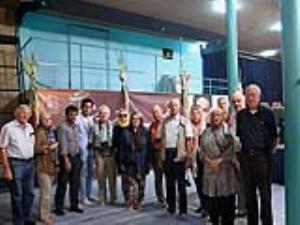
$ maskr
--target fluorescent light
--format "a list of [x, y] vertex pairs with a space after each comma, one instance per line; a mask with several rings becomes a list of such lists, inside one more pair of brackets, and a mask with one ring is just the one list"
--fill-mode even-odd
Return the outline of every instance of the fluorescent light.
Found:
[[277, 22], [273, 24], [270, 28], [271, 31], [277, 32], [281, 32], [282, 28], [282, 26], [281, 22]]
[[[226, 0], [214, 0], [212, 3], [212, 10], [217, 13], [221, 14], [225, 14], [226, 12]], [[238, 1], [236, 4], [237, 10], [240, 10], [241, 9], [241, 5]]]
[[263, 57], [271, 57], [276, 56], [279, 52], [279, 50], [277, 49], [267, 49], [269, 50], [264, 50], [257, 54], [260, 56]]

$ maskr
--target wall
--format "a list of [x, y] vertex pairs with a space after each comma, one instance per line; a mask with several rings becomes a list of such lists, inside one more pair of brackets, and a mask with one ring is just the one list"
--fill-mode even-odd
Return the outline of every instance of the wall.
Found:
[[[127, 82], [129, 90], [133, 91], [160, 92], [167, 92], [171, 91], [167, 87], [173, 80], [173, 78], [177, 78], [182, 67], [191, 76], [190, 85], [190, 93], [202, 94], [202, 58], [200, 52], [200, 45], [204, 42], [180, 40], [156, 36], [144, 33], [115, 28], [108, 26], [89, 24], [78, 20], [37, 13], [28, 13], [25, 17], [19, 30], [19, 34], [22, 47], [30, 37], [31, 41], [27, 44], [22, 53], [25, 57], [33, 54], [37, 58], [39, 66], [38, 72], [39, 80], [42, 83], [55, 88], [120, 90], [118, 66], [118, 59], [123, 58], [127, 68]], [[172, 60], [167, 60], [162, 58], [162, 48], [171, 48], [174, 52], [174, 56]]]
[[[12, 113], [14, 109], [18, 103], [18, 93], [19, 95], [18, 86], [18, 81], [16, 71], [16, 63], [17, 47], [13, 44], [4, 44], [0, 39], [0, 126], [4, 123], [8, 121], [12, 117]], [[15, 25], [14, 10], [9, 8], [5, 8], [0, 6], [0, 34], [9, 37], [15, 37]]]

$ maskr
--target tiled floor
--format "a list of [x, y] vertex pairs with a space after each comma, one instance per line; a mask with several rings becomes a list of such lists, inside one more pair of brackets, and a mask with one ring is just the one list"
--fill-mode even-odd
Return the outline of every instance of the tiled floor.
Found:
[[[120, 192], [118, 201], [121, 205], [114, 207], [109, 206], [103, 207], [93, 206], [86, 208], [84, 214], [67, 213], [64, 217], [55, 218], [55, 225], [103, 225], [101, 224], [110, 225], [154, 225], [163, 224], [170, 225], [168, 224], [177, 225], [185, 224], [194, 225], [209, 224], [208, 220], [201, 220], [198, 215], [193, 212], [193, 211], [198, 205], [197, 197], [194, 191], [194, 187], [189, 188], [189, 214], [186, 220], [182, 220], [176, 216], [169, 217], [164, 210], [156, 206], [152, 185], [153, 179], [151, 174], [147, 179], [145, 202], [143, 208], [139, 211], [129, 211], [122, 206], [122, 197]], [[279, 185], [273, 185], [273, 206], [275, 225], [284, 225], [284, 187]], [[0, 225], [10, 225], [11, 223], [10, 202], [8, 193], [0, 194]], [[246, 225], [245, 219], [237, 219], [235, 224]], [[96, 183], [93, 190], [96, 194]], [[34, 214], [36, 214], [36, 203], [34, 209]]]

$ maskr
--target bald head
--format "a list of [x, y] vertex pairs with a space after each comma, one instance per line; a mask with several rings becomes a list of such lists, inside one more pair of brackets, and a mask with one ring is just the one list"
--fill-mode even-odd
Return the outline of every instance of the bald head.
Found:
[[176, 116], [180, 111], [181, 103], [180, 105], [180, 100], [176, 98], [172, 99], [171, 99], [169, 103], [169, 107], [171, 116]]
[[158, 104], [154, 104], [156, 105], [153, 105], [152, 109], [152, 113], [154, 120], [158, 121], [162, 119], [163, 113], [161, 108]]

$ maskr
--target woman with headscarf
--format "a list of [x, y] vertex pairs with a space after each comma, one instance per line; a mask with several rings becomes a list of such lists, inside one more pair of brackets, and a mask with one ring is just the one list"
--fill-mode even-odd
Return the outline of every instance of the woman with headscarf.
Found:
[[112, 145], [114, 151], [116, 155], [116, 159], [115, 157], [117, 169], [121, 177], [121, 185], [124, 199], [127, 201], [126, 179], [126, 175], [124, 167], [121, 164], [120, 160], [120, 156], [124, 150], [124, 148], [121, 142], [121, 138], [123, 133], [127, 128], [129, 124], [129, 115], [128, 111], [122, 108], [117, 112], [117, 117], [113, 128]]

